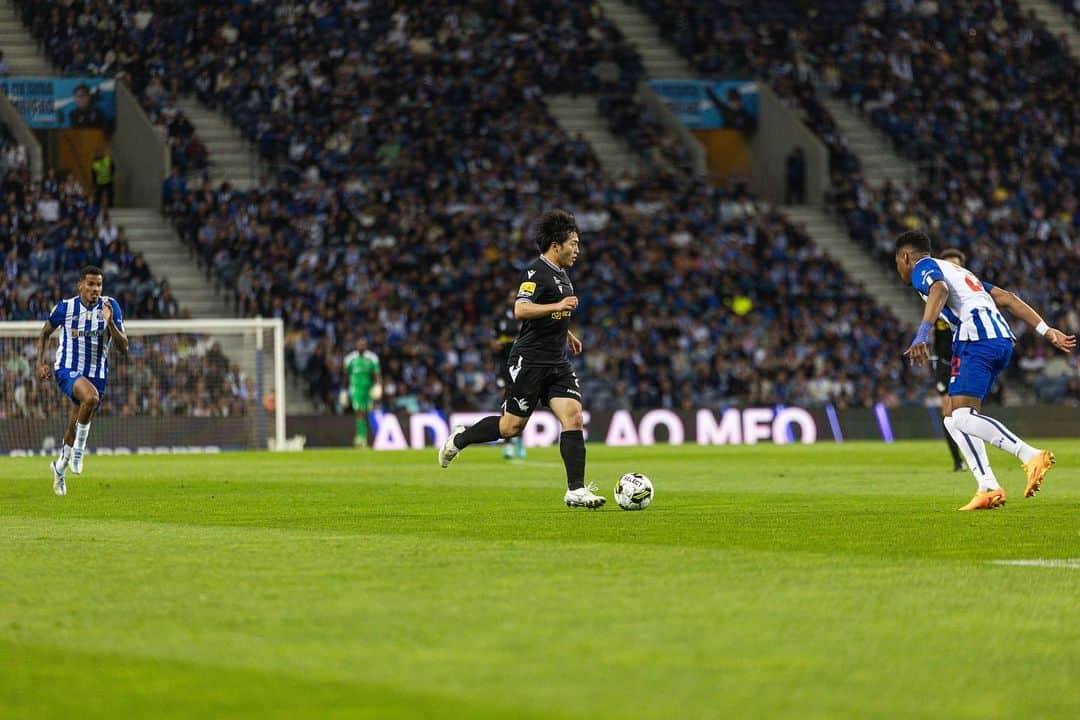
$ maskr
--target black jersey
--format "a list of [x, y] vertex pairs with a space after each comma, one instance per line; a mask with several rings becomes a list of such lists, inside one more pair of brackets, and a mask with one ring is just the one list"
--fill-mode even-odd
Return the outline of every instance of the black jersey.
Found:
[[495, 328], [496, 340], [498, 344], [497, 356], [498, 372], [503, 373], [507, 367], [512, 346], [519, 328], [519, 322], [514, 316], [512, 309], [508, 309], [496, 322]]
[[935, 359], [939, 360], [947, 365], [951, 360], [954, 335], [954, 329], [943, 319], [939, 317], [934, 326], [932, 351]]
[[[573, 310], [553, 312], [538, 319], [522, 321], [519, 334], [511, 350], [511, 357], [521, 357], [531, 366], [554, 366], [568, 362], [567, 345], [567, 335]], [[574, 295], [574, 289], [566, 272], [543, 257], [538, 257], [526, 270], [519, 285], [516, 302], [526, 301], [542, 305], [559, 303], [564, 297]]]

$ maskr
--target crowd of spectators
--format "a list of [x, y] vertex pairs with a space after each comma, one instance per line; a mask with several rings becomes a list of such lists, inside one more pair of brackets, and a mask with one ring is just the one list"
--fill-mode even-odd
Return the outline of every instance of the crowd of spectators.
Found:
[[185, 113], [176, 103], [176, 95], [167, 90], [159, 77], [155, 76], [150, 81], [141, 95], [142, 103], [149, 119], [167, 140], [172, 166], [184, 174], [207, 170], [209, 159], [209, 151], [197, 134], [194, 126]]
[[[857, 173], [860, 165], [832, 116], [815, 91], [812, 75], [814, 58], [808, 46], [808, 29], [826, 18], [834, 18], [829, 22], [841, 22], [861, 4], [862, 0], [835, 0], [826, 6], [799, 0], [761, 0], [751, 3], [731, 3], [720, 0], [633, 0], [656, 24], [662, 34], [704, 77], [752, 76], [765, 79], [787, 105], [796, 111], [807, 125], [824, 143], [829, 153], [831, 174], [834, 179]], [[809, 198], [814, 204], [821, 198]]]
[[[601, 108], [613, 111], [613, 125], [634, 149], [653, 161], [686, 169], [690, 160], [682, 146], [663, 129], [637, 99], [637, 82], [643, 77], [640, 59], [597, 5], [572, 1], [479, 5], [450, 0], [421, 6], [408, 3], [366, 3], [223, 4], [207, 0], [179, 3], [172, 0], [148, 0], [138, 3], [101, 3], [94, 0], [47, 0], [20, 3], [22, 16], [57, 66], [69, 73], [114, 74], [127, 78], [152, 119], [168, 136], [174, 163], [186, 173], [207, 167], [207, 151], [190, 122], [176, 106], [177, 96], [192, 93], [207, 106], [223, 108], [270, 162], [310, 168], [313, 160], [323, 174], [342, 175], [358, 158], [358, 144], [379, 119], [371, 116], [380, 103], [392, 102], [394, 89], [376, 81], [371, 46], [387, 37], [380, 61], [399, 64], [399, 74], [431, 55], [432, 40], [453, 47], [456, 32], [472, 35], [481, 26], [493, 36], [477, 52], [499, 56], [492, 70], [514, 74], [538, 91], [597, 93]], [[483, 79], [442, 76], [454, 94], [472, 94]], [[393, 152], [392, 129], [370, 149]], [[473, 49], [465, 49], [461, 60], [471, 62]]]
[[[289, 358], [319, 403], [337, 408], [341, 354], [362, 331], [382, 357], [387, 405], [406, 408], [487, 406], [494, 400], [494, 365], [487, 349], [492, 325], [528, 256], [527, 223], [544, 208], [561, 205], [578, 213], [586, 254], [574, 274], [581, 289], [587, 387], [595, 407], [745, 402], [917, 402], [921, 393], [895, 352], [907, 340], [903, 327], [862, 293], [798, 230], [736, 188], [705, 188], [670, 168], [687, 164], [632, 98], [641, 67], [597, 6], [569, 1], [476, 4], [445, 0], [419, 6], [403, 2], [232, 4], [153, 1], [111, 4], [104, 23], [97, 2], [23, 3], [23, 10], [62, 67], [127, 74], [143, 98], [189, 92], [228, 113], [276, 170], [249, 192], [171, 179], [163, 195], [166, 207], [201, 260], [233, 294], [239, 312], [284, 317], [289, 327]], [[640, 3], [704, 73], [753, 73], [770, 80], [823, 138], [831, 151], [833, 179], [852, 177], [858, 165], [814, 91], [812, 73], [841, 78], [845, 70], [830, 61], [806, 16], [806, 3], [769, 2], [738, 6], [644, 0]], [[585, 142], [564, 135], [542, 105], [545, 93], [598, 93], [600, 106], [651, 161], [638, 177], [606, 178]], [[856, 184], [851, 194], [896, 216], [871, 189]], [[764, 22], [791, 5], [801, 23]], [[885, 189], [926, 202], [924, 187]], [[882, 238], [870, 220], [872, 242]]]
[[[337, 45], [349, 47], [342, 17], [325, 18], [317, 39], [304, 34], [302, 24], [259, 39], [285, 51], [251, 77], [305, 79], [295, 97], [303, 97], [318, 74], [347, 79], [334, 90], [356, 99], [347, 110], [316, 94], [291, 109], [247, 103], [236, 109], [236, 98], [287, 96], [282, 86], [217, 95], [271, 158], [284, 151], [292, 167], [246, 192], [206, 184], [186, 191], [177, 180], [167, 187], [168, 209], [199, 258], [232, 291], [240, 313], [283, 317], [289, 325], [288, 357], [320, 404], [337, 407], [341, 357], [357, 332], [366, 332], [382, 360], [385, 404], [406, 409], [489, 406], [495, 400], [494, 359], [488, 348], [494, 325], [531, 254], [527, 223], [548, 206], [574, 209], [582, 227], [586, 259], [574, 273], [582, 295], [581, 314], [588, 343], [583, 376], [592, 407], [739, 402], [899, 402], [890, 389], [905, 371], [895, 351], [904, 332], [802, 234], [738, 189], [712, 189], [654, 167], [637, 177], [606, 178], [586, 143], [563, 133], [541, 102], [544, 92], [580, 92], [629, 81], [613, 50], [590, 49], [603, 32], [574, 33], [573, 22], [590, 29], [575, 3], [523, 4], [510, 17], [451, 3], [452, 12], [420, 14], [402, 7], [392, 13], [383, 32], [334, 63], [305, 64], [287, 50], [300, 32], [306, 54], [326, 59]], [[853, 338], [858, 362], [836, 358], [830, 340], [841, 336]], [[317, 112], [345, 113], [333, 123], [316, 123]], [[808, 323], [809, 312], [828, 320]], [[538, 23], [539, 12], [556, 14]]]
[[597, 109], [601, 116], [607, 119], [612, 132], [622, 138], [652, 172], [685, 175], [694, 173], [693, 160], [689, 151], [678, 137], [663, 126], [660, 120], [640, 99], [636, 90], [637, 80], [630, 76], [614, 81], [601, 83], [597, 93]]
[[[640, 181], [621, 188], [597, 184], [580, 196], [566, 195], [557, 203], [575, 210], [583, 232], [584, 261], [574, 270], [586, 347], [582, 379], [592, 407], [649, 406], [662, 402], [677, 406], [743, 401], [863, 404], [917, 399], [918, 389], [904, 393], [906, 371], [896, 350], [907, 339], [904, 328], [863, 293], [796, 228], [743, 194], [696, 187], [659, 187]], [[520, 211], [489, 206], [483, 196], [458, 195], [453, 204], [403, 206], [398, 221], [387, 227], [377, 214], [327, 219], [324, 232], [313, 241], [311, 218], [289, 211], [295, 191], [284, 184], [260, 186], [245, 194], [205, 189], [175, 211], [204, 262], [217, 269], [245, 313], [284, 317], [289, 326], [288, 354], [291, 365], [303, 373], [314, 396], [331, 408], [337, 404], [341, 357], [357, 332], [366, 332], [382, 359], [386, 405], [408, 409], [487, 406], [496, 400], [494, 356], [488, 351], [495, 318], [504, 312], [524, 266], [531, 260], [527, 222], [549, 197], [537, 187], [522, 193]], [[335, 201], [330, 187], [301, 186], [307, 194]]]
[[[129, 355], [122, 358], [114, 357], [110, 363], [106, 398], [97, 411], [99, 415], [142, 416], [234, 417], [251, 415], [261, 404], [254, 379], [226, 357], [213, 339], [204, 336], [171, 334], [153, 335], [133, 333], [129, 335]], [[0, 419], [26, 418], [59, 420], [65, 416], [72, 403], [57, 390], [51, 378], [45, 381], [36, 379], [37, 355], [37, 336], [20, 338], [0, 338]]]
[[59, 299], [73, 294], [79, 269], [89, 263], [100, 267], [106, 272], [107, 290], [134, 317], [175, 317], [179, 311], [166, 280], [155, 278], [142, 255], [131, 250], [125, 231], [94, 205], [77, 180], [71, 174], [62, 180], [50, 169], [39, 182], [31, 181], [27, 166], [18, 167], [8, 166], [0, 186], [5, 201], [0, 213], [0, 255], [4, 259], [0, 271], [0, 320], [27, 320], [44, 318]]
[[[853, 237], [891, 269], [893, 238], [904, 229], [927, 228], [942, 246], [958, 247], [968, 253], [968, 267], [981, 276], [1016, 291], [1066, 327], [1080, 328], [1080, 288], [1074, 279], [1080, 267], [1080, 209], [1076, 204], [1080, 177], [1080, 96], [1071, 90], [1080, 67], [1061, 44], [1014, 0], [939, 2], [896, 0], [847, 0], [825, 13], [813, 3], [779, 0], [751, 4], [693, 3], [682, 0], [639, 0], [683, 53], [704, 73], [751, 71], [770, 80], [782, 96], [797, 97], [808, 125], [818, 133], [833, 153], [831, 204], [843, 217]], [[814, 87], [849, 100], [892, 139], [898, 152], [912, 160], [921, 170], [918, 180], [872, 188], [857, 171], [857, 164], [840, 161], [836, 148], [847, 147], [824, 112], [815, 110]], [[1078, 368], [1045, 364], [1045, 349], [1028, 337], [1018, 347], [1020, 373], [1031, 379], [1048, 370], [1077, 374]], [[1061, 384], [1040, 382], [1040, 390]]]
[[[86, 265], [100, 266], [105, 274], [105, 293], [117, 299], [128, 318], [176, 318], [181, 313], [166, 281], [155, 278], [142, 255], [132, 252], [125, 231], [95, 205], [72, 175], [62, 180], [50, 169], [39, 182], [31, 181], [25, 149], [17, 144], [6, 126], [0, 124], [0, 168], [4, 201], [0, 216], [0, 320], [44, 321], [57, 301], [74, 294], [79, 270]], [[109, 391], [110, 401], [103, 406], [102, 413], [136, 414], [241, 415], [255, 399], [253, 382], [234, 366], [207, 339], [194, 336], [145, 336], [132, 334], [129, 357], [112, 364]], [[0, 337], [0, 418], [25, 417], [35, 418], [54, 417], [67, 410], [53, 383], [36, 380], [36, 337]]]
[[[874, 189], [848, 182], [837, 195], [838, 210], [843, 213], [853, 235], [889, 263], [886, 243], [899, 231], [914, 227], [928, 227], [942, 244], [966, 251], [971, 271], [990, 281], [1013, 290], [1065, 327], [1080, 328], [1080, 200], [1080, 97], [1072, 90], [1080, 67], [1054, 36], [1012, 0], [984, 3], [967, 0], [948, 4], [920, 3], [907, 10], [897, 3], [869, 4], [831, 39], [823, 70], [833, 89], [863, 110], [867, 117], [893, 139], [897, 149], [927, 169], [916, 182]], [[1043, 348], [1020, 344], [1021, 365], [1032, 371], [1043, 369]]]
[[208, 153], [190, 121], [177, 105], [178, 93], [191, 91], [191, 87], [179, 84], [177, 71], [193, 61], [187, 46], [188, 33], [193, 30], [195, 17], [189, 3], [172, 0], [155, 0], [151, 2], [102, 2], [98, 0], [16, 0], [15, 5], [24, 23], [41, 43], [44, 51], [58, 70], [70, 75], [118, 77], [127, 82], [140, 100], [149, 118], [167, 140], [173, 165], [189, 173], [207, 168]]

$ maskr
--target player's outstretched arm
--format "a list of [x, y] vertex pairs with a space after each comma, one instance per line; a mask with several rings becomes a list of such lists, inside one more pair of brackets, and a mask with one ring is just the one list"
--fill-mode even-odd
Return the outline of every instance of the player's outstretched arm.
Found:
[[106, 326], [110, 335], [118, 350], [121, 354], [126, 356], [128, 352], [128, 339], [125, 333], [118, 327], [114, 321], [113, 310], [111, 303], [105, 302], [102, 308], [102, 319], [106, 322]]
[[56, 328], [50, 320], [46, 320], [39, 335], [38, 342], [38, 359], [37, 374], [40, 379], [47, 380], [51, 373], [49, 362], [47, 360], [47, 348], [49, 339], [52, 335]]
[[1049, 326], [1033, 308], [1015, 294], [996, 286], [991, 289], [991, 296], [998, 307], [1006, 310], [1032, 327], [1053, 345], [1064, 352], [1072, 352], [1077, 347], [1077, 340], [1075, 335], [1066, 335], [1063, 331]]

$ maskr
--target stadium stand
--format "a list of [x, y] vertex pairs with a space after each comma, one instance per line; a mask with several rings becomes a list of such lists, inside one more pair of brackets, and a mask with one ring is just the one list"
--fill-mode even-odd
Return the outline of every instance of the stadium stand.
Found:
[[[767, 80], [786, 103], [798, 112], [806, 125], [818, 135], [830, 153], [830, 173], [834, 179], [858, 172], [859, 160], [850, 150], [834, 119], [818, 98], [810, 78], [811, 60], [801, 28], [808, 24], [807, 11], [801, 4], [783, 0], [768, 0], [753, 3], [731, 4], [717, 0], [702, 3], [691, 0], [633, 0], [655, 22], [660, 31], [693, 65], [703, 76], [750, 75]], [[829, 4], [829, 14], [841, 18], [860, 4], [859, 0], [840, 0]]]
[[[128, 318], [173, 318], [181, 315], [166, 280], [155, 278], [142, 256], [131, 251], [123, 229], [101, 214], [78, 182], [70, 177], [62, 181], [50, 170], [38, 184], [30, 180], [24, 151], [15, 143], [8, 128], [0, 124], [0, 149], [5, 207], [0, 213], [0, 320], [42, 320], [60, 298], [72, 296], [80, 267], [93, 263], [105, 270], [107, 280], [106, 293], [118, 299]], [[102, 406], [102, 414], [170, 414], [213, 415], [245, 413], [255, 400], [252, 382], [228, 361], [207, 339], [194, 336], [160, 336], [145, 340], [134, 336], [128, 361], [112, 364], [109, 401]], [[6, 360], [0, 371], [0, 417], [54, 417], [62, 398], [51, 384], [35, 381], [36, 341], [8, 337], [0, 353]]]
[[[839, 82], [838, 91], [854, 103], [904, 151], [931, 168], [917, 186], [883, 188], [879, 193], [846, 198], [841, 205], [853, 234], [869, 246], [884, 248], [884, 238], [916, 224], [932, 228], [942, 243], [967, 251], [971, 269], [982, 277], [1016, 291], [1054, 317], [1059, 315], [1074, 326], [1080, 310], [1080, 291], [1074, 279], [1080, 267], [1080, 215], [1076, 191], [1080, 181], [1080, 99], [1070, 89], [1079, 68], [1052, 35], [1035, 22], [1013, 1], [987, 6], [968, 1], [941, 8], [936, 14], [900, 13], [881, 15], [865, 10], [844, 30], [842, 42], [832, 44]], [[931, 35], [938, 38], [934, 44], [923, 40]]]
[[[892, 265], [892, 239], [901, 231], [919, 226], [931, 229], [941, 244], [964, 249], [974, 273], [1014, 290], [1071, 328], [1080, 316], [1080, 291], [1073, 280], [1080, 265], [1080, 218], [1075, 191], [1080, 180], [1080, 99], [1069, 90], [1079, 69], [1057, 40], [1011, 0], [995, 3], [849, 3], [824, 13], [801, 3], [769, 2], [736, 6], [675, 0], [642, 0], [639, 4], [653, 16], [671, 41], [705, 73], [752, 71], [771, 80], [782, 94], [798, 100], [806, 121], [830, 149], [833, 162], [831, 206], [842, 215], [852, 236], [887, 267]], [[837, 160], [844, 142], [814, 105], [812, 81], [849, 101], [893, 140], [897, 151], [922, 167], [918, 182], [871, 187], [854, 171], [858, 166]], [[1018, 350], [1023, 366], [1039, 369], [1042, 350], [1032, 338], [1022, 338]], [[1039, 394], [1052, 398], [1065, 384], [1040, 382]], [[1035, 378], [1035, 372], [1013, 370], [1013, 377]]]
[[[589, 340], [587, 389], [596, 408], [655, 403], [829, 401], [848, 405], [919, 400], [917, 390], [902, 398], [887, 390], [906, 372], [894, 349], [906, 339], [900, 323], [878, 308], [795, 228], [737, 188], [708, 190], [658, 166], [683, 164], [675, 145], [655, 150], [658, 133], [628, 102], [641, 67], [603, 16], [578, 3], [530, 3], [481, 10], [449, 1], [424, 14], [406, 4], [310, 4], [282, 22], [281, 7], [185, 3], [182, 9], [151, 1], [137, 7], [113, 4], [104, 22], [79, 22], [96, 4], [69, 9], [63, 23], [49, 2], [22, 9], [61, 66], [91, 70], [116, 46], [115, 69], [127, 73], [143, 98], [190, 90], [226, 111], [276, 169], [275, 177], [242, 194], [227, 186], [166, 187], [167, 209], [201, 260], [233, 293], [238, 312], [282, 316], [289, 324], [289, 360], [324, 406], [336, 406], [341, 351], [357, 328], [367, 328], [384, 361], [387, 405], [411, 408], [475, 406], [491, 402], [494, 368], [486, 350], [491, 325], [528, 254], [525, 222], [544, 206], [570, 206], [581, 218], [588, 261], [578, 271]], [[650, 172], [635, 178], [606, 179], [586, 145], [564, 135], [544, 109], [542, 95], [546, 92], [597, 92], [635, 148], [657, 158]], [[826, 323], [810, 323], [789, 303], [808, 296], [820, 299]], [[856, 339], [858, 361], [836, 359], [829, 342], [840, 334]], [[650, 323], [634, 318], [633, 299], [649, 304]], [[188, 36], [183, 53], [166, 54], [167, 39]], [[813, 99], [793, 81], [788, 96]], [[673, 306], [651, 309], [663, 297], [679, 298]]]
[[[300, 130], [300, 137], [269, 130], [258, 137], [264, 154], [306, 163], [245, 194], [204, 186], [170, 208], [186, 240], [234, 293], [240, 312], [284, 316], [292, 325], [289, 344], [292, 367], [306, 375], [311, 393], [328, 406], [335, 403], [340, 372], [338, 356], [356, 327], [375, 328], [373, 344], [383, 356], [388, 404], [414, 408], [475, 406], [491, 401], [494, 368], [486, 352], [490, 322], [517, 278], [527, 219], [545, 203], [573, 206], [581, 218], [590, 260], [580, 269], [583, 304], [594, 343], [587, 355], [590, 398], [597, 408], [627, 402], [644, 407], [663, 394], [676, 404], [715, 400], [771, 401], [801, 394], [848, 404], [878, 400], [871, 372], [828, 383], [826, 364], [784, 372], [762, 358], [775, 350], [780, 335], [733, 341], [751, 319], [729, 320], [722, 299], [803, 327], [781, 309], [786, 296], [809, 293], [804, 277], [842, 278], [839, 268], [816, 254], [808, 239], [737, 191], [709, 191], [668, 172], [607, 182], [587, 146], [563, 135], [539, 102], [540, 90], [576, 91], [598, 87], [592, 74], [575, 74], [554, 63], [537, 75], [503, 72], [497, 48], [506, 43], [486, 18], [470, 15], [471, 34], [413, 25], [399, 16], [385, 37], [398, 48], [376, 45], [357, 93], [363, 132], [352, 143], [348, 177], [327, 150], [343, 145], [334, 136], [311, 139], [304, 122], [238, 114], [242, 126]], [[776, 259], [773, 281], [720, 288], [712, 329], [685, 348], [670, 347], [676, 368], [668, 371], [663, 350], [698, 307], [692, 293], [648, 330], [639, 322], [629, 354], [612, 331], [635, 324], [618, 297], [630, 290], [657, 298], [682, 286], [714, 287], [704, 249], [710, 241], [755, 275], [754, 262]], [[838, 327], [850, 328], [871, 303], [856, 290], [844, 290], [835, 298]], [[634, 268], [633, 255], [648, 250], [650, 265], [665, 264], [679, 277], [672, 288]], [[565, 67], [597, 67], [591, 60], [620, 57], [619, 47], [588, 51], [590, 62], [578, 63], [575, 51], [558, 55]], [[753, 359], [730, 371], [712, 360], [719, 346]], [[486, 97], [450, 79], [470, 75], [487, 78]], [[327, 31], [310, 51], [326, 57], [338, 41]], [[826, 336], [800, 329], [803, 356]], [[406, 66], [400, 48], [431, 44]], [[634, 82], [634, 66], [627, 62], [612, 84]], [[814, 274], [794, 275], [796, 257], [815, 267]], [[456, 122], [470, 103], [477, 125]], [[452, 323], [439, 308], [444, 305], [463, 308]], [[883, 359], [887, 374], [903, 373], [899, 362]], [[873, 357], [880, 345], [867, 337], [863, 356]], [[467, 62], [446, 53], [450, 48], [468, 49]], [[380, 100], [392, 90], [401, 101], [393, 107]], [[897, 321], [881, 318], [881, 326], [901, 334]], [[266, 78], [292, 75], [273, 66]], [[523, 56], [548, 51], [518, 47]], [[646, 249], [647, 227], [658, 235]]]
[[[143, 257], [130, 249], [124, 228], [117, 226], [94, 205], [77, 180], [70, 176], [62, 181], [50, 170], [38, 184], [30, 180], [24, 157], [15, 148], [5, 127], [1, 152], [5, 158], [3, 189], [6, 207], [0, 213], [0, 251], [4, 258], [3, 274], [4, 282], [0, 283], [0, 319], [19, 320], [44, 318], [60, 297], [70, 296], [80, 267], [89, 264], [99, 265], [106, 271], [109, 281], [108, 293], [119, 300], [131, 317], [177, 317], [178, 311], [166, 280], [155, 278]], [[23, 157], [13, 163], [9, 159]]]

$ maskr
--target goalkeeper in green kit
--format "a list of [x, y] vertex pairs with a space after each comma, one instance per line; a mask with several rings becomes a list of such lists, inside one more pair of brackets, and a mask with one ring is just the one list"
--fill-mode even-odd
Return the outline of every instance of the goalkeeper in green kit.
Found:
[[355, 349], [344, 358], [343, 368], [348, 380], [351, 405], [356, 414], [356, 434], [354, 440], [354, 447], [367, 447], [368, 428], [367, 415], [372, 410], [374, 402], [381, 398], [380, 368], [378, 356], [368, 349], [367, 340], [361, 336], [356, 341]]

